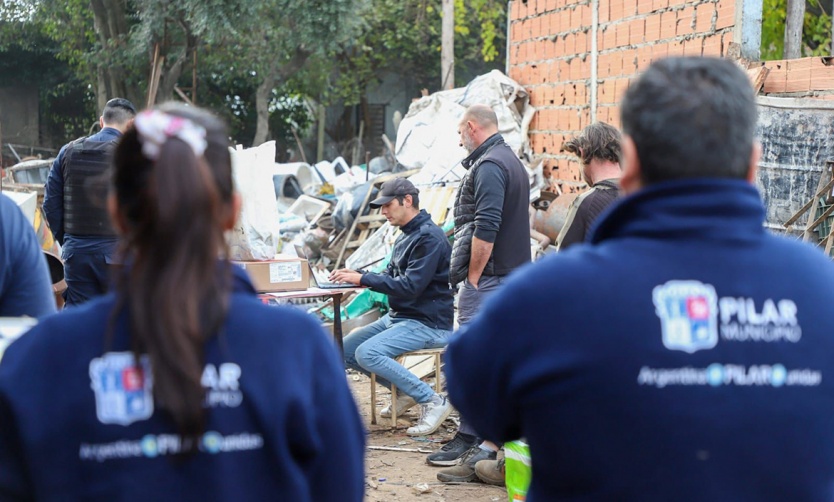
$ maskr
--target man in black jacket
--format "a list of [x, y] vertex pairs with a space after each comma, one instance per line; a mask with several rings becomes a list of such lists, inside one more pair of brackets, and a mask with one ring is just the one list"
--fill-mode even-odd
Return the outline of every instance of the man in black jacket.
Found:
[[[389, 388], [392, 383], [405, 394], [391, 399], [398, 415], [416, 404], [422, 405], [419, 423], [406, 431], [411, 435], [426, 435], [435, 432], [453, 410], [446, 399], [433, 391], [431, 387], [397, 362], [394, 358], [408, 351], [445, 346], [453, 328], [453, 293], [448, 283], [451, 246], [443, 230], [434, 223], [427, 211], [419, 209], [418, 190], [409, 180], [396, 178], [383, 184], [378, 198], [371, 202], [371, 207], [381, 207], [382, 213], [393, 226], [400, 227], [402, 234], [395, 240], [391, 260], [383, 273], [360, 272], [346, 269], [335, 270], [331, 275], [330, 280], [364, 286], [388, 295], [390, 311], [379, 320], [351, 332], [344, 340], [344, 353], [347, 366], [367, 374], [374, 373], [381, 384]], [[382, 410], [381, 416], [391, 416], [391, 407]]]

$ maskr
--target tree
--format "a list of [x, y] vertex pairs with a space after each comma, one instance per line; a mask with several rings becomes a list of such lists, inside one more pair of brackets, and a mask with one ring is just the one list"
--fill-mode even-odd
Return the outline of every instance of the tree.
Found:
[[[806, 4], [802, 40], [802, 56], [832, 55], [831, 40], [831, 14], [826, 12], [819, 0], [808, 0]], [[763, 11], [767, 14], [763, 17], [762, 30], [761, 59], [765, 60], [782, 59], [784, 50], [784, 40], [787, 0], [764, 0]]]
[[250, 4], [244, 18], [249, 26], [240, 32], [236, 46], [241, 50], [232, 51], [237, 67], [253, 73], [257, 77], [258, 85], [255, 96], [255, 106], [257, 117], [256, 130], [253, 144], [258, 145], [269, 137], [269, 110], [275, 88], [280, 87], [304, 68], [311, 57], [326, 58], [347, 44], [357, 32], [368, 0], [308, 0], [301, 2], [294, 0], [266, 0]]

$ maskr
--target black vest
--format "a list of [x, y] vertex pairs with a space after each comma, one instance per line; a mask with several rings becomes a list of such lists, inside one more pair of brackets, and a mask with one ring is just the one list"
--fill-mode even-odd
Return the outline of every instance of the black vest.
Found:
[[529, 202], [529, 180], [526, 171], [518, 157], [500, 136], [491, 140], [479, 157], [464, 159], [471, 162], [469, 169], [459, 186], [455, 204], [455, 220], [454, 241], [450, 269], [450, 283], [453, 287], [467, 277], [471, 252], [471, 243], [474, 232], [475, 206], [474, 177], [481, 164], [486, 161], [492, 162], [499, 166], [507, 175], [506, 193], [502, 210], [502, 219], [490, 258], [483, 272], [483, 276], [501, 276], [506, 275], [519, 266], [530, 261], [530, 232], [528, 206]]
[[63, 165], [64, 194], [63, 192], [64, 230], [66, 234], [85, 236], [116, 236], [106, 209], [106, 202], [108, 182], [107, 176], [112, 155], [118, 140], [99, 142], [83, 138], [73, 142], [66, 150]]

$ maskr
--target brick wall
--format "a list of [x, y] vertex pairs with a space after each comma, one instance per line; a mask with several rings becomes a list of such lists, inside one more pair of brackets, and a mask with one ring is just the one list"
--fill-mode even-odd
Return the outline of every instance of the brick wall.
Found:
[[[534, 151], [545, 158], [546, 173], [567, 192], [582, 188], [579, 165], [573, 157], [559, 152], [562, 142], [595, 120], [605, 121], [619, 127], [619, 102], [629, 82], [654, 59], [671, 55], [725, 55], [733, 36], [736, 0], [553, 0], [514, 0], [511, 5], [510, 22], [509, 75], [529, 90], [532, 104], [539, 109], [530, 127], [530, 140]], [[597, 9], [596, 86], [592, 81], [593, 8]]]

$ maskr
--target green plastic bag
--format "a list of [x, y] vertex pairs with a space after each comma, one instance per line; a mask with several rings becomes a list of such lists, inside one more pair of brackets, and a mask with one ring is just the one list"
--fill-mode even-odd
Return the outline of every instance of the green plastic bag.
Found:
[[529, 447], [525, 442], [519, 440], [505, 443], [504, 447], [505, 451], [505, 481], [509, 499], [509, 502], [514, 502], [525, 501], [532, 475], [531, 468], [531, 461]]

